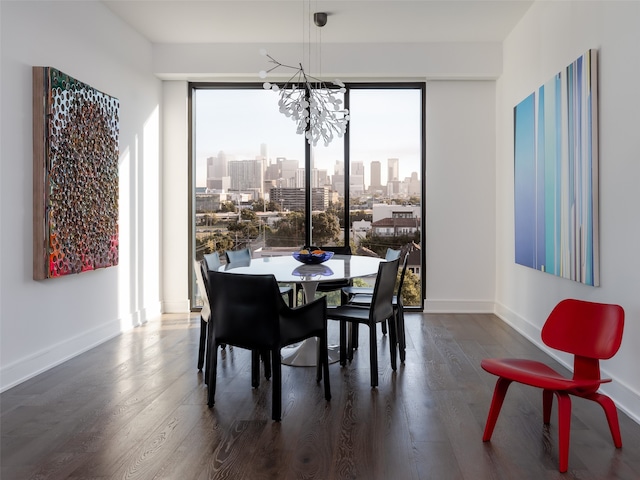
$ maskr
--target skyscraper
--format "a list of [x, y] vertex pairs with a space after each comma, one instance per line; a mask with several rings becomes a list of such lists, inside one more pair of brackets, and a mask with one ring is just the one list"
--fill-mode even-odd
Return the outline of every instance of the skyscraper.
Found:
[[351, 161], [350, 182], [350, 190], [353, 195], [361, 195], [364, 191], [364, 163], [361, 161]]
[[231, 184], [230, 188], [235, 191], [262, 190], [264, 177], [263, 176], [262, 160], [247, 160], [237, 161], [229, 161], [229, 171], [231, 179]]
[[207, 157], [206, 178], [206, 189], [217, 189], [216, 185], [219, 181], [221, 179], [228, 176], [228, 166], [225, 153], [221, 150], [216, 157]]
[[387, 182], [395, 181], [399, 180], [399, 158], [388, 158], [388, 169]]
[[373, 190], [378, 189], [382, 186], [381, 179], [381, 162], [376, 160], [371, 162], [371, 172], [370, 189]]

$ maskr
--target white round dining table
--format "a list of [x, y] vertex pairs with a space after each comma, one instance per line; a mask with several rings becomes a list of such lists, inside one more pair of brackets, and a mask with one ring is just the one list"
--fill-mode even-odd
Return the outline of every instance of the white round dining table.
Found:
[[[381, 258], [353, 255], [335, 255], [330, 259], [321, 264], [310, 265], [301, 263], [290, 255], [282, 256], [253, 258], [248, 262], [241, 262], [220, 266], [217, 271], [233, 274], [273, 274], [277, 282], [299, 284], [303, 287], [305, 302], [313, 300], [319, 283], [375, 276], [378, 271], [379, 264], [385, 260]], [[297, 345], [282, 349], [282, 364], [294, 366], [316, 366], [317, 357], [317, 339], [313, 338], [304, 341]], [[329, 345], [329, 363], [336, 363], [339, 359], [339, 346]]]

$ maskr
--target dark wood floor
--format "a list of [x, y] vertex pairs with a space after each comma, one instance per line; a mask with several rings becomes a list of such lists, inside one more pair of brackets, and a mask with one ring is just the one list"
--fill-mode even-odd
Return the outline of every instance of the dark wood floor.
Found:
[[[483, 356], [521, 356], [548, 360], [547, 356], [492, 315], [442, 315], [412, 314], [407, 316], [408, 343], [407, 362], [394, 373], [389, 366], [388, 337], [379, 337], [381, 374], [379, 389], [370, 389], [366, 328], [361, 329], [360, 348], [353, 363], [344, 368], [331, 364], [332, 399], [328, 404], [314, 379], [314, 368], [283, 367], [283, 422], [271, 422], [271, 383], [263, 382], [257, 390], [250, 387], [249, 354], [241, 349], [228, 350], [221, 360], [215, 408], [208, 410], [202, 375], [196, 368], [199, 320], [169, 315], [112, 340], [1, 395], [1, 476], [2, 480], [43, 479], [323, 479], [438, 479], [501, 479], [516, 480], [567, 479], [640, 479], [640, 426], [620, 412], [623, 449], [614, 449], [604, 415], [595, 403], [574, 399], [569, 472], [561, 475], [557, 469], [557, 424], [555, 416], [547, 429], [541, 423], [541, 392], [525, 386], [512, 385], [491, 443], [482, 443], [481, 437], [495, 379], [478, 367]], [[335, 341], [337, 329], [331, 324], [331, 335]]]

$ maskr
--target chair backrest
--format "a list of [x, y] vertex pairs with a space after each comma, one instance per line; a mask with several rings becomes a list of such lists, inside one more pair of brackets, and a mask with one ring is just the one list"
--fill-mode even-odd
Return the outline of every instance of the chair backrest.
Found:
[[398, 304], [403, 305], [402, 295], [402, 291], [406, 272], [407, 268], [409, 254], [408, 252], [404, 255], [403, 260], [402, 267], [396, 295]]
[[205, 261], [206, 265], [206, 266], [208, 270], [217, 270], [221, 265], [221, 263], [219, 255], [216, 251], [211, 253], [202, 255]]
[[333, 246], [321, 247], [320, 249], [325, 251], [329, 251], [334, 253], [338, 255], [352, 255], [352, 251], [350, 245], [346, 245], [348, 246]]
[[624, 309], [618, 305], [597, 303], [573, 299], [566, 299], [559, 302], [550, 314], [543, 327], [541, 334], [543, 342], [552, 348], [579, 356], [594, 359], [607, 359], [613, 357], [621, 345], [624, 323]]
[[228, 263], [245, 262], [249, 262], [251, 259], [251, 253], [249, 248], [233, 251], [226, 251], [225, 254], [227, 262]]
[[204, 265], [204, 261], [194, 260], [194, 271], [196, 278], [196, 282], [200, 296], [203, 302], [203, 305], [201, 311], [201, 316], [203, 320], [208, 322], [210, 318], [210, 307], [208, 293], [208, 289], [205, 283], [203, 273]]
[[271, 348], [277, 344], [279, 336], [279, 313], [284, 304], [279, 292], [277, 283], [273, 275], [260, 275], [238, 274], [208, 271], [209, 285], [209, 299], [211, 306], [211, 316], [213, 323], [213, 335], [218, 343], [224, 343], [250, 349]]
[[401, 253], [401, 250], [397, 250], [389, 248], [388, 247], [385, 256], [385, 260], [390, 261], [390, 260], [394, 260], [400, 257]]
[[399, 259], [382, 262], [379, 265], [378, 272], [375, 283], [373, 293], [370, 309], [370, 321], [375, 322], [381, 322], [389, 318], [393, 315], [393, 307], [392, 303], [399, 263]]

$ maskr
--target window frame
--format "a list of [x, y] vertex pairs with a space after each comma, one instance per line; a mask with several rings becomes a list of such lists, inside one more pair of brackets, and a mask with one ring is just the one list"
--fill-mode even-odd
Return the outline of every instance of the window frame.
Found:
[[[420, 133], [420, 177], [421, 181], [420, 192], [420, 213], [421, 217], [420, 240], [421, 249], [420, 272], [425, 272], [426, 257], [424, 250], [426, 243], [426, 140], [426, 82], [410, 81], [379, 82], [345, 82], [344, 107], [350, 111], [350, 93], [355, 90], [398, 90], [403, 89], [420, 90]], [[258, 82], [200, 82], [188, 82], [188, 162], [189, 196], [188, 202], [189, 216], [189, 232], [188, 263], [190, 272], [195, 252], [195, 239], [196, 231], [194, 218], [195, 214], [196, 174], [194, 153], [195, 149], [194, 123], [195, 124], [194, 94], [196, 90], [217, 89], [251, 90], [263, 89], [263, 84]], [[343, 238], [346, 246], [350, 241], [350, 230], [349, 226], [350, 214], [350, 123], [343, 138], [344, 185], [345, 183], [343, 223], [345, 225]], [[309, 207], [311, 203], [312, 180], [311, 175], [311, 145], [300, 135], [300, 141], [305, 143], [305, 204]], [[404, 307], [406, 311], [423, 311], [424, 307], [426, 278], [420, 274], [420, 305]], [[311, 244], [312, 209], [305, 208], [305, 244]], [[195, 284], [194, 273], [189, 274], [189, 297], [193, 306]], [[192, 310], [200, 310], [195, 305]]]

